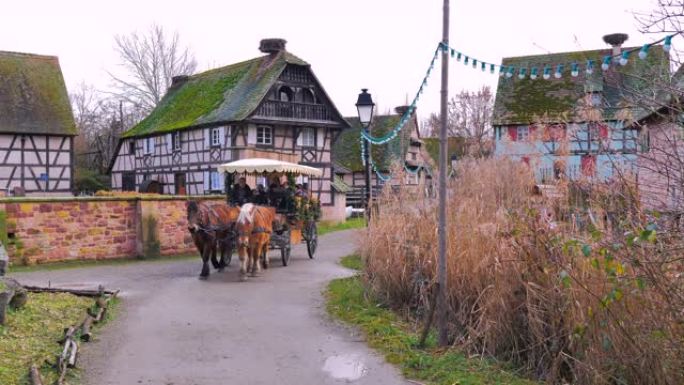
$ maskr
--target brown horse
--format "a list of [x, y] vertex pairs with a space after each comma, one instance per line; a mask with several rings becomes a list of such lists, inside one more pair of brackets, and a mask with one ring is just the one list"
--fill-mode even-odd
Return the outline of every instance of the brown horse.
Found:
[[[208, 205], [202, 202], [188, 201], [186, 205], [187, 213], [188, 229], [199, 252], [202, 258], [203, 264], [200, 278], [204, 279], [208, 277], [210, 270], [208, 264], [210, 257], [213, 267], [221, 272], [227, 265], [226, 260], [232, 253], [234, 225], [240, 212], [239, 208], [221, 204]], [[217, 248], [221, 253], [221, 261], [217, 260]]]
[[269, 246], [273, 223], [276, 215], [275, 208], [271, 207], [257, 206], [250, 203], [243, 205], [236, 223], [236, 230], [238, 239], [237, 244], [241, 267], [240, 272], [241, 279], [244, 280], [248, 272], [255, 277], [260, 271], [260, 259], [263, 258], [264, 262], [264, 268], [268, 268], [268, 259], [266, 255]]

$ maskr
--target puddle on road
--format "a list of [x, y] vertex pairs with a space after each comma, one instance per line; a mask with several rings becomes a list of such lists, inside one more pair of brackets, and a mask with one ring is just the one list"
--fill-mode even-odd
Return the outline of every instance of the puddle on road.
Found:
[[366, 374], [368, 370], [363, 363], [360, 355], [354, 354], [345, 354], [341, 355], [332, 356], [326, 359], [323, 369], [326, 372], [332, 377], [336, 379], [343, 379], [349, 381], [354, 381], [360, 378]]

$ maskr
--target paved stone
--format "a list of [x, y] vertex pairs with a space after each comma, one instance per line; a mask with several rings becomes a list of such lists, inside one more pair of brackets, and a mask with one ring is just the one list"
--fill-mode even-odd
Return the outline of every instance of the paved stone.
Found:
[[278, 250], [271, 253], [271, 268], [258, 277], [245, 282], [238, 282], [236, 259], [224, 273], [213, 273], [206, 282], [198, 279], [201, 264], [199, 259], [168, 262], [146, 262], [124, 265], [16, 274], [12, 275], [25, 284], [82, 287], [95, 287], [99, 284], [120, 289], [123, 300], [119, 316], [97, 336], [95, 341], [86, 345], [79, 365], [85, 369], [84, 382], [91, 385], [138, 384], [187, 385], [242, 384], [335, 384], [351, 382], [355, 384], [407, 384], [398, 371], [369, 349], [357, 333], [327, 318], [322, 293], [329, 280], [352, 273], [337, 264], [340, 257], [352, 253], [355, 247], [355, 231], [344, 231], [320, 237], [317, 258], [310, 261], [302, 244], [295, 247], [288, 267], [282, 267]]

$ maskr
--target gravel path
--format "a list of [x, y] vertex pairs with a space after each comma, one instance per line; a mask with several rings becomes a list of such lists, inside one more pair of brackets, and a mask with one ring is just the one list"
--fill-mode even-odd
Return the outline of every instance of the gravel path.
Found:
[[294, 247], [289, 267], [281, 267], [278, 250], [271, 253], [271, 268], [258, 277], [245, 282], [238, 282], [236, 256], [225, 273], [213, 273], [207, 281], [197, 279], [201, 265], [200, 259], [163, 262], [143, 262], [124, 265], [12, 274], [16, 278], [27, 284], [93, 288], [100, 284], [110, 289], [121, 289], [122, 303], [118, 317], [96, 336], [96, 341], [86, 345], [79, 364], [85, 371], [84, 382], [92, 385], [135, 384], [190, 385], [229, 384], [335, 384], [352, 382], [356, 384], [407, 384], [398, 371], [369, 349], [359, 335], [329, 319], [325, 312], [322, 294], [327, 282], [335, 278], [349, 275], [350, 271], [336, 264], [339, 258], [354, 252], [355, 234], [353, 230], [320, 236], [316, 260], [309, 260], [302, 244]]

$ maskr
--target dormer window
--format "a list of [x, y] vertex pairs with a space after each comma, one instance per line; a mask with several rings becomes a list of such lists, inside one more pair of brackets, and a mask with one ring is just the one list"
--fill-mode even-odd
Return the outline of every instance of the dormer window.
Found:
[[529, 127], [527, 126], [519, 126], [517, 127], [516, 136], [516, 141], [527, 141], [529, 138]]

